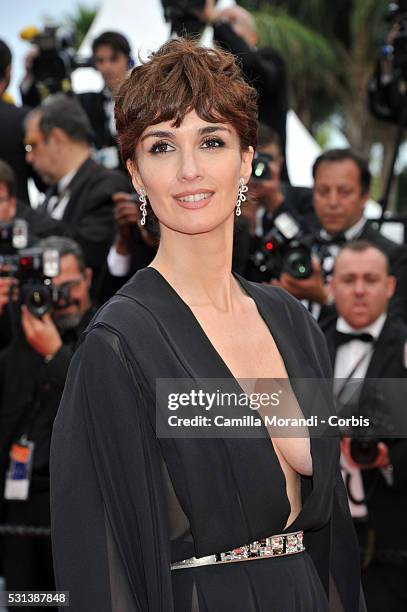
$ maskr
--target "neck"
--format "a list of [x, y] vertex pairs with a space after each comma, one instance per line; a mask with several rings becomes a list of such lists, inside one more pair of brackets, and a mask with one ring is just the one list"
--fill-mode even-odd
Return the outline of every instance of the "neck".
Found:
[[70, 173], [76, 172], [89, 157], [90, 155], [90, 148], [86, 145], [70, 145], [66, 152], [66, 156], [61, 156], [60, 161], [59, 175], [58, 180], [61, 180], [65, 176]]
[[236, 297], [241, 294], [241, 290], [231, 273], [232, 263], [233, 234], [234, 216], [230, 215], [226, 222], [212, 231], [195, 235], [185, 234], [171, 230], [167, 227], [160, 226], [161, 232], [160, 245], [156, 256], [150, 265], [156, 269], [163, 275], [179, 294], [186, 303], [193, 307], [207, 306], [209, 305], [225, 312], [233, 310], [233, 303]]

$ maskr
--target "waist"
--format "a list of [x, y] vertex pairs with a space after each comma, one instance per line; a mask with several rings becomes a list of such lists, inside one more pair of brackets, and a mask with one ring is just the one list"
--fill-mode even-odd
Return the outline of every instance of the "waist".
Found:
[[171, 564], [171, 570], [182, 569], [207, 565], [222, 564], [226, 563], [281, 556], [295, 554], [305, 551], [305, 547], [303, 541], [303, 531], [297, 531], [291, 533], [274, 535], [255, 541], [232, 550], [198, 558], [194, 557], [180, 561]]

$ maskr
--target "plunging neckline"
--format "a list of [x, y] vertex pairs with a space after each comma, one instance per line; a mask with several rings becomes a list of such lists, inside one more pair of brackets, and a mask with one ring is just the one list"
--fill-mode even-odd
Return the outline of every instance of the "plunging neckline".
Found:
[[[234, 382], [241, 391], [245, 393], [238, 381], [218, 351], [212, 343], [199, 321], [190, 307], [182, 298], [175, 289], [163, 275], [155, 268], [148, 265], [145, 269], [153, 270], [153, 274], [163, 283], [174, 298], [191, 317], [194, 325], [208, 349], [215, 357], [219, 365], [224, 371]], [[253, 300], [259, 315], [262, 319], [273, 339], [283, 363], [287, 376], [287, 380], [290, 381], [290, 369], [287, 365], [287, 356], [281, 348], [283, 343], [278, 333], [276, 333], [270, 321], [250, 290], [250, 283], [232, 271], [234, 277], [243, 291], [249, 297]], [[301, 496], [301, 507], [300, 511], [293, 521], [282, 530], [284, 532], [292, 528], [300, 520], [305, 506], [315, 491], [315, 487], [313, 483], [310, 494], [303, 501]], [[310, 445], [310, 453], [313, 467], [312, 482], [314, 483], [316, 469], [316, 465], [314, 449], [313, 438], [309, 435]], [[271, 445], [276, 456], [277, 461], [280, 470], [286, 480], [285, 474], [271, 439], [267, 432]], [[291, 511], [291, 504], [288, 497], [287, 491], [285, 491], [286, 498], [288, 503], [289, 509], [288, 517]], [[294, 389], [292, 389], [298, 405], [302, 413], [301, 405]], [[296, 472], [300, 478], [307, 478], [298, 472]]]

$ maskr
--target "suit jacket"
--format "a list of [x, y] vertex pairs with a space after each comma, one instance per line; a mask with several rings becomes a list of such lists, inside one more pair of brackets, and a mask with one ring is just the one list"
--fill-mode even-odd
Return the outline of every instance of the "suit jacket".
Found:
[[[30, 495], [49, 490], [49, 453], [52, 427], [61, 398], [69, 365], [78, 339], [94, 314], [94, 310], [90, 309], [84, 316], [78, 327], [61, 334], [63, 345], [50, 362], [45, 363], [43, 358], [29, 347], [21, 330], [16, 336], [12, 344], [0, 357], [0, 379], [3, 381], [0, 406], [0, 523], [3, 501], [4, 480], [8, 462], [8, 457], [11, 443], [25, 432], [28, 438], [35, 443], [33, 468]], [[29, 501], [27, 507], [27, 518], [29, 522]]]
[[106, 99], [102, 91], [100, 92], [86, 92], [78, 95], [78, 100], [85, 111], [91, 124], [93, 130], [94, 142], [96, 148], [99, 149], [104, 147], [117, 146], [117, 141], [111, 133], [109, 127], [109, 119], [106, 113], [105, 105]]
[[26, 115], [29, 110], [28, 108], [17, 107], [0, 99], [0, 158], [9, 164], [15, 173], [17, 185], [17, 197], [28, 203], [29, 199], [27, 184], [27, 180], [31, 173], [30, 169], [25, 160], [24, 137], [24, 128], [23, 123]]
[[115, 225], [113, 213], [114, 207], [112, 196], [115, 192], [124, 191], [131, 191], [130, 183], [127, 177], [120, 172], [106, 169], [89, 158], [84, 162], [75, 175], [69, 186], [70, 197], [61, 220], [52, 219], [46, 212], [50, 194], [46, 198], [41, 208], [41, 212], [47, 218], [42, 220], [48, 234], [68, 235], [80, 244], [84, 252], [87, 264], [94, 270], [94, 274], [99, 274], [104, 264], [109, 249], [114, 239]]
[[[382, 550], [407, 550], [407, 536], [402, 529], [395, 530], [395, 527], [403, 525], [407, 511], [407, 440], [403, 438], [395, 439], [384, 439], [389, 449], [390, 462], [393, 467], [393, 484], [389, 486], [380, 469], [362, 470], [362, 474], [368, 510], [368, 521], [375, 534], [375, 549], [378, 556]], [[407, 326], [396, 318], [388, 316], [376, 344], [366, 375], [365, 379], [407, 378], [407, 372], [404, 353], [407, 340]], [[325, 332], [332, 364], [334, 366], [336, 355], [335, 338], [336, 320], [334, 320]], [[364, 411], [363, 406], [368, 406], [379, 397], [380, 391], [373, 398], [367, 382], [363, 384], [360, 399], [361, 410]], [[397, 389], [394, 388], [394, 399], [397, 400]]]

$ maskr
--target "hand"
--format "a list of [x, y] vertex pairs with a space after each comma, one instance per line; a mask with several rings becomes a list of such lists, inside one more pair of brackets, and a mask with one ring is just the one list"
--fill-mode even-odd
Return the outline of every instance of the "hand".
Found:
[[115, 244], [116, 251], [122, 255], [128, 255], [130, 252], [130, 248], [132, 241], [132, 226], [137, 225], [143, 240], [148, 246], [154, 246], [156, 243], [156, 239], [152, 237], [141, 223], [141, 215], [139, 205], [133, 199], [131, 194], [123, 192], [119, 192], [112, 195], [115, 205], [115, 209], [114, 214], [118, 229], [118, 237]]
[[21, 311], [21, 318], [22, 326], [26, 339], [28, 343], [34, 351], [45, 357], [53, 356], [62, 346], [62, 341], [58, 331], [51, 317], [50, 313], [45, 314], [41, 320], [35, 316], [28, 310], [26, 306], [22, 306]]
[[120, 192], [113, 194], [112, 198], [115, 203], [114, 217], [118, 228], [118, 237], [116, 241], [116, 249], [119, 254], [125, 255], [129, 254], [129, 248], [132, 240], [131, 227], [133, 225], [138, 225], [140, 220], [140, 211], [138, 205], [135, 203], [131, 194], [123, 192]]
[[354, 461], [351, 454], [350, 450], [351, 438], [342, 438], [341, 441], [341, 451], [344, 456], [349, 464], [353, 467], [360, 469], [367, 469], [384, 468], [388, 467], [390, 462], [388, 448], [386, 444], [382, 442], [378, 442], [378, 455], [376, 459], [373, 463], [365, 465], [359, 464]]
[[195, 12], [197, 16], [201, 21], [205, 23], [210, 24], [214, 23], [219, 17], [219, 11], [215, 7], [215, 0], [206, 0], [204, 8], [201, 10], [196, 10]]
[[[0, 277], [0, 315], [2, 314], [5, 307], [9, 301], [10, 291], [10, 287], [16, 284], [17, 280], [11, 277]], [[12, 295], [14, 301], [17, 297], [17, 295]]]
[[272, 284], [283, 288], [299, 299], [305, 299], [322, 304], [325, 304], [328, 300], [329, 288], [324, 285], [321, 270], [320, 262], [316, 259], [312, 259], [312, 273], [310, 277], [306, 279], [297, 279], [284, 272], [281, 276], [279, 280], [272, 281]]

